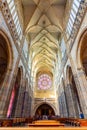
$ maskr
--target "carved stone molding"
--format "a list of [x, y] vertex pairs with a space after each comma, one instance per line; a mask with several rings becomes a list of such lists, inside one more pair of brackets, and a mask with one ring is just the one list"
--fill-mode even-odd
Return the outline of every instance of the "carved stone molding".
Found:
[[16, 42], [18, 40], [18, 36], [14, 22], [12, 18], [12, 16], [9, 9], [8, 5], [6, 1], [0, 1], [0, 7], [5, 20], [8, 26], [11, 33], [11, 35], [14, 41]]

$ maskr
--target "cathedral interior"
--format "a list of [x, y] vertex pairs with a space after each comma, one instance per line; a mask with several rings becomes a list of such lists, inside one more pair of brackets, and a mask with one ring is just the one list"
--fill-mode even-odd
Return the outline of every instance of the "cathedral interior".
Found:
[[87, 119], [87, 56], [87, 0], [0, 0], [0, 118], [26, 118], [36, 116], [37, 114], [42, 116], [45, 115], [49, 116], [50, 114], [53, 116], [57, 116], [61, 118], [79, 118], [80, 112], [84, 113], [84, 118]]

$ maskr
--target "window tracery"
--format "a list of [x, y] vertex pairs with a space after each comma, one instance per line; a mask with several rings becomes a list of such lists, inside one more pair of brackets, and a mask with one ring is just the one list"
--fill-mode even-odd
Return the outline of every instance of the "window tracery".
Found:
[[52, 84], [52, 82], [51, 77], [47, 74], [43, 74], [39, 76], [38, 79], [38, 88], [44, 90], [51, 88]]

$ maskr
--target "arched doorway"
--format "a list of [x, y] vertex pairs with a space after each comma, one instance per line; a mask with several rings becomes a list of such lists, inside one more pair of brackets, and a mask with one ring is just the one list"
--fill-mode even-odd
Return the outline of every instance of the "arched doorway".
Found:
[[51, 115], [55, 115], [55, 113], [53, 109], [50, 105], [43, 103], [45, 104], [40, 105], [37, 109], [35, 113], [36, 116], [37, 114], [42, 116], [43, 115], [48, 115], [46, 116]]
[[4, 80], [6, 74], [8, 63], [9, 65], [9, 58], [8, 47], [7, 42], [1, 33], [0, 34], [0, 85], [1, 87]]

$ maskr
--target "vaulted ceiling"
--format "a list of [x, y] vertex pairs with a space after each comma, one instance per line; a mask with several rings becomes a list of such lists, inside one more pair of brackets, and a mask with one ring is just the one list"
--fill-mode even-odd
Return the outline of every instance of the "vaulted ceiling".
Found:
[[24, 28], [23, 26], [25, 34], [29, 37], [30, 43], [30, 56], [31, 62], [32, 68], [31, 66], [32, 72], [34, 73], [34, 77], [37, 73], [51, 73], [53, 74], [56, 65], [58, 61], [58, 57], [60, 49], [59, 46], [59, 41], [63, 32], [64, 26], [64, 20], [65, 14], [66, 0], [21, 0], [23, 16]]

